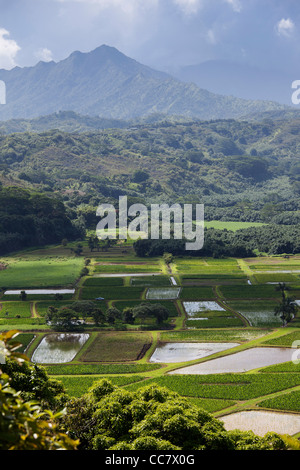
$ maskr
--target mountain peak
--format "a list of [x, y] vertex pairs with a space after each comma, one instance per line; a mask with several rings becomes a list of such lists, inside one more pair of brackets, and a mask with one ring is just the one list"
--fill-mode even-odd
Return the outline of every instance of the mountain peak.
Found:
[[0, 107], [0, 119], [25, 118], [32, 118], [61, 111], [72, 111], [86, 115], [117, 119], [130, 119], [155, 113], [193, 117], [203, 119], [235, 118], [248, 113], [279, 109], [279, 105], [273, 103], [253, 102], [219, 96], [199, 88], [194, 84], [184, 83], [164, 73], [146, 66], [127, 56], [114, 47], [104, 44], [89, 52], [74, 51], [69, 57], [59, 62], [43, 63], [30, 68], [21, 68], [10, 71], [0, 71], [0, 80], [5, 80], [7, 93], [7, 104]]

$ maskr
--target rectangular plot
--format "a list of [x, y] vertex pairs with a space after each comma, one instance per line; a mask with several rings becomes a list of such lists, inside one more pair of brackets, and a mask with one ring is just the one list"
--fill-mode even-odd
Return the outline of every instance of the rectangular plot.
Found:
[[252, 302], [245, 301], [231, 302], [227, 303], [234, 311], [238, 312], [242, 315], [247, 319], [251, 326], [255, 327], [272, 326], [278, 326], [282, 323], [279, 316], [275, 316], [274, 311], [277, 304], [275, 301], [258, 301], [256, 300]]
[[78, 279], [80, 272], [84, 265], [84, 262], [83, 258], [77, 258], [46, 258], [39, 260], [23, 259], [12, 262], [6, 269], [1, 271], [1, 284], [8, 289], [24, 289], [29, 288], [58, 287], [70, 285]]
[[111, 362], [136, 361], [145, 344], [149, 344], [152, 342], [151, 335], [145, 332], [138, 332], [134, 333], [128, 332], [106, 332], [104, 333], [98, 333], [96, 337], [82, 356], [80, 360], [83, 362]]
[[217, 316], [207, 315], [207, 317], [203, 317], [203, 320], [197, 319], [194, 320], [189, 318], [186, 322], [186, 328], [194, 328], [198, 329], [205, 328], [222, 328], [239, 327], [243, 326], [243, 322], [237, 317], [232, 316], [234, 315], [228, 316]]
[[167, 276], [142, 276], [138, 277], [131, 277], [131, 281], [130, 281], [132, 286], [142, 286], [146, 287], [151, 286], [170, 286], [171, 284], [170, 278]]
[[180, 288], [171, 288], [173, 287], [167, 288], [149, 288], [147, 292], [146, 297], [148, 300], [160, 300], [177, 299], [180, 293]]
[[123, 286], [124, 282], [122, 277], [90, 277], [85, 280], [83, 285], [86, 287], [91, 286]]
[[194, 287], [183, 287], [180, 293], [180, 298], [186, 300], [202, 300], [200, 299], [206, 300], [204, 299], [211, 300], [215, 298], [215, 296], [213, 290], [211, 287], [203, 286], [196, 286]]
[[[238, 373], [234, 374], [228, 373], [223, 374], [197, 375], [185, 375], [181, 376], [175, 375], [167, 375], [146, 381], [147, 385], [151, 383], [156, 383], [182, 395], [191, 397], [212, 398], [239, 400], [246, 400], [277, 392], [295, 386], [300, 385], [300, 374], [246, 374], [248, 375]], [[127, 388], [135, 390], [145, 385], [145, 381], [143, 384], [138, 384]]]
[[247, 285], [243, 286], [239, 285], [237, 286], [221, 286], [220, 290], [224, 296], [228, 299], [246, 299], [275, 298], [275, 299], [280, 297], [280, 292], [276, 291], [275, 286], [271, 285]]
[[15, 301], [11, 302], [7, 302], [5, 301], [0, 304], [1, 309], [0, 312], [0, 317], [3, 318], [14, 318], [18, 317], [25, 318], [30, 318], [31, 316], [31, 309], [30, 304], [29, 302]]
[[111, 286], [107, 286], [99, 287], [92, 286], [90, 287], [83, 287], [81, 293], [81, 300], [94, 300], [100, 297], [104, 298], [106, 300], [114, 300], [133, 299], [131, 300], [137, 299], [141, 299], [144, 289], [141, 287], [120, 287], [116, 288]]

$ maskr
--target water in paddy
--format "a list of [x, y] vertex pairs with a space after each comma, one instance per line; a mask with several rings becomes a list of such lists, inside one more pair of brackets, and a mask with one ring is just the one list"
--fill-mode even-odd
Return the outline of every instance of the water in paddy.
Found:
[[[46, 295], [57, 294], [74, 294], [75, 290], [76, 289], [24, 289], [27, 295], [28, 294]], [[5, 292], [5, 295], [17, 295], [21, 293], [21, 290], [9, 290]]]
[[63, 363], [71, 361], [76, 355], [84, 344], [89, 339], [89, 334], [69, 333], [63, 333], [61, 334], [50, 334], [45, 336], [34, 352], [32, 359], [33, 362], [42, 364], [59, 363]]
[[200, 364], [192, 365], [169, 373], [184, 374], [207, 374], [243, 372], [280, 363], [292, 361], [292, 356], [296, 348], [280, 348], [256, 347], [229, 355], [204, 362]]
[[184, 362], [203, 358], [216, 353], [221, 352], [239, 345], [239, 343], [167, 343], [167, 344], [157, 347], [150, 359], [150, 362], [161, 363], [169, 363]]
[[300, 432], [300, 415], [298, 414], [285, 413], [266, 411], [253, 411], [244, 411], [235, 413], [225, 416], [219, 418], [224, 424], [226, 431], [237, 429], [244, 431], [253, 431], [256, 435], [263, 436], [268, 432], [273, 432], [281, 434], [286, 434], [293, 435]]
[[146, 298], [150, 300], [163, 300], [174, 299], [178, 298], [180, 292], [180, 288], [174, 288], [170, 287], [172, 288], [149, 288], [146, 295]]

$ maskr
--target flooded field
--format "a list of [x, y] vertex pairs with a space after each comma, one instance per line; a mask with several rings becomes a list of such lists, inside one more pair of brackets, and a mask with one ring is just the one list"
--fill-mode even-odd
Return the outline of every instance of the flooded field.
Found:
[[269, 432], [273, 432], [281, 434], [286, 434], [293, 435], [300, 432], [300, 414], [283, 413], [267, 411], [242, 411], [244, 412], [239, 412], [219, 418], [224, 424], [227, 431], [237, 429], [244, 431], [252, 431], [259, 436], [263, 436]]
[[[75, 293], [75, 289], [24, 289], [27, 295], [28, 294], [41, 295], [66, 294], [73, 294]], [[4, 295], [18, 295], [20, 294], [22, 290], [7, 290]]]
[[64, 363], [72, 360], [80, 350], [81, 348], [89, 338], [89, 334], [69, 333], [62, 333], [60, 334], [49, 334], [44, 337], [32, 356], [32, 362], [42, 364]]
[[214, 359], [203, 363], [189, 366], [169, 373], [178, 374], [209, 374], [222, 373], [245, 372], [250, 370], [280, 363], [287, 362], [292, 360], [292, 355], [295, 349], [291, 348], [279, 348], [257, 347], [236, 353], [223, 357]]
[[174, 288], [170, 287], [172, 288], [149, 288], [146, 295], [146, 298], [150, 300], [166, 300], [177, 299], [179, 295], [180, 291], [180, 288]]
[[191, 301], [187, 302], [183, 302], [183, 305], [188, 317], [190, 317], [194, 320], [202, 320], [207, 319], [202, 317], [197, 317], [197, 314], [202, 314], [208, 311], [214, 311], [218, 312], [226, 310], [217, 303], [218, 302], [212, 301]]
[[184, 362], [203, 358], [211, 355], [218, 352], [221, 352], [239, 345], [239, 343], [168, 343], [161, 346], [156, 349], [151, 357], [150, 362], [161, 363], [169, 363]]

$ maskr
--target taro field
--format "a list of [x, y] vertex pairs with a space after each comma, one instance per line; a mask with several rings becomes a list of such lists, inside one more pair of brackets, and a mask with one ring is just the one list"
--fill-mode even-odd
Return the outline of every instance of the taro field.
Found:
[[[114, 245], [104, 252], [91, 252], [85, 243], [81, 253], [77, 256], [69, 246], [51, 247], [36, 251], [21, 253], [1, 260], [0, 283], [0, 327], [2, 331], [19, 330], [18, 337], [29, 360], [45, 368], [50, 376], [61, 381], [71, 396], [81, 396], [98, 380], [105, 378], [126, 389], [135, 390], [144, 385], [155, 383], [175, 391], [221, 419], [239, 412], [263, 410], [300, 417], [300, 351], [299, 308], [285, 326], [275, 310], [281, 303], [283, 293], [300, 306], [300, 255], [265, 257], [246, 259], [175, 258], [168, 266], [161, 257], [149, 258], [137, 258], [130, 244]], [[66, 315], [72, 311], [73, 321], [66, 325], [52, 320], [51, 313]], [[293, 431], [293, 435], [300, 435], [300, 428]], [[289, 434], [288, 426], [284, 433]]]

